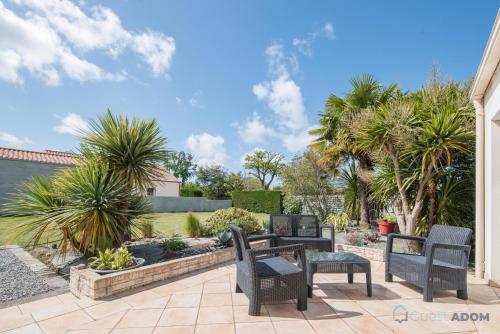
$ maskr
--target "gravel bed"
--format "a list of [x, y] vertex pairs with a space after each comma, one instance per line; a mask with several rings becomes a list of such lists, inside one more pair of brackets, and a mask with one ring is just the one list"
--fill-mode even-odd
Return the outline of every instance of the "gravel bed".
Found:
[[0, 250], [0, 303], [15, 300], [20, 298], [27, 297], [50, 291], [50, 288], [48, 284], [31, 270], [9, 250]]

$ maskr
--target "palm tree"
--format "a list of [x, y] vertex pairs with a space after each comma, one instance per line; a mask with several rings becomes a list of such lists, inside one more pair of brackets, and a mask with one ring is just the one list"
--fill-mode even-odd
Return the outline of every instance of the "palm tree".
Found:
[[368, 197], [369, 193], [368, 184], [366, 176], [373, 165], [369, 150], [365, 150], [355, 142], [351, 128], [353, 122], [366, 108], [375, 108], [393, 99], [401, 93], [396, 85], [391, 85], [384, 87], [370, 75], [364, 74], [351, 79], [351, 91], [343, 98], [331, 94], [325, 103], [325, 111], [321, 116], [320, 122], [321, 127], [309, 132], [317, 138], [311, 146], [313, 150], [320, 153], [321, 157], [318, 162], [324, 166], [333, 166], [350, 159], [356, 161], [359, 167], [358, 187], [361, 213], [360, 212], [361, 224], [369, 224], [369, 202]]

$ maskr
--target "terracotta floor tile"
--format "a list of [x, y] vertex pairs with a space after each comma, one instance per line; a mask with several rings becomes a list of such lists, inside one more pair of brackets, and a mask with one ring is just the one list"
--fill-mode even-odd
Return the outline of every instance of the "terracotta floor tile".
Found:
[[174, 326], [191, 325], [195, 325], [198, 312], [198, 308], [166, 308], [163, 313], [157, 325], [158, 326]]
[[302, 312], [298, 311], [295, 304], [277, 304], [273, 305], [267, 305], [265, 306], [270, 315], [272, 321], [300, 320], [304, 319]]
[[38, 300], [19, 305], [21, 312], [25, 314], [29, 314], [35, 311], [42, 310], [51, 307], [63, 305], [62, 301], [58, 299], [58, 298], [54, 296], [55, 297], [51, 297]]
[[235, 324], [235, 326], [236, 334], [274, 334], [275, 332], [273, 324], [269, 322], [270, 323], [239, 323]]
[[308, 322], [303, 320], [298, 320], [296, 321], [282, 321], [274, 322], [273, 325], [277, 334], [314, 334], [314, 330]]
[[6, 331], [25, 326], [34, 322], [33, 318], [28, 314], [22, 314], [14, 315], [16, 314], [12, 314], [10, 315], [1, 317], [0, 326], [0, 332]]
[[269, 314], [266, 308], [267, 307], [262, 306], [260, 311], [260, 315], [258, 316], [254, 316], [248, 315], [248, 306], [233, 306], [234, 318], [236, 323], [265, 322], [270, 322], [271, 320], [269, 316]]
[[195, 330], [195, 334], [233, 334], [235, 333], [234, 326], [233, 324], [215, 324], [211, 325], [197, 325]]
[[337, 315], [336, 313], [332, 307], [325, 303], [310, 303], [309, 305], [308, 303], [308, 308], [306, 311], [302, 311], [306, 319], [311, 320], [331, 319], [335, 319], [339, 317]]
[[232, 306], [222, 306], [218, 307], [200, 307], [197, 320], [197, 324], [213, 324], [230, 323], [234, 322], [233, 314], [233, 310]]
[[372, 333], [383, 334], [387, 333], [389, 334], [393, 332], [385, 326], [374, 317], [370, 316], [364, 316], [362, 317], [357, 317], [345, 318], [343, 319], [347, 324], [349, 326], [357, 333]]
[[200, 305], [201, 295], [202, 294], [174, 294], [172, 295], [171, 295], [170, 299], [167, 304], [167, 307], [196, 307]]
[[32, 324], [24, 326], [14, 329], [4, 332], [1, 333], [3, 334], [43, 334], [42, 330], [41, 330], [37, 324]]
[[156, 327], [154, 331], [153, 330], [153, 334], [193, 334], [195, 330], [195, 326], [173, 326], [169, 327]]
[[121, 300], [128, 304], [132, 306], [136, 306], [151, 302], [157, 300], [161, 298], [163, 298], [164, 297], [154, 292], [149, 290], [144, 290], [146, 291], [139, 291], [132, 293], [124, 294], [120, 294]]
[[127, 310], [132, 307], [127, 304], [121, 300], [117, 299], [117, 300], [106, 302], [93, 306], [86, 308], [85, 311], [91, 316], [95, 319], [100, 319], [112, 314], [122, 311]]
[[122, 318], [116, 327], [119, 328], [149, 327], [155, 327], [159, 319], [163, 312], [163, 309], [144, 309], [142, 310], [129, 310]]
[[341, 319], [329, 319], [325, 320], [310, 320], [309, 323], [313, 328], [316, 334], [354, 334], [354, 331]]
[[45, 334], [59, 333], [63, 333], [68, 330], [76, 326], [93, 321], [93, 319], [82, 310], [79, 310], [74, 312], [62, 315], [45, 320], [38, 322], [39, 325]]
[[200, 306], [231, 306], [232, 304], [232, 297], [230, 293], [208, 293], [202, 295]]
[[231, 293], [231, 291], [229, 283], [206, 283], [204, 284], [203, 293]]

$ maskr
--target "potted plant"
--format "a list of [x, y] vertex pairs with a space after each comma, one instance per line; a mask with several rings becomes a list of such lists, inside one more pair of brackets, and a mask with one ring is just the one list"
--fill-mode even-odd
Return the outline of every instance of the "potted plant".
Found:
[[396, 224], [396, 216], [393, 214], [387, 214], [385, 217], [377, 222], [379, 228], [379, 232], [383, 235], [387, 235], [393, 232]]
[[141, 266], [145, 263], [145, 259], [141, 258], [137, 258], [131, 255], [126, 247], [122, 247], [116, 250], [107, 248], [103, 253], [101, 250], [98, 250], [98, 255], [95, 257], [89, 258], [89, 262], [88, 266], [90, 270], [100, 274], [106, 274], [136, 268]]

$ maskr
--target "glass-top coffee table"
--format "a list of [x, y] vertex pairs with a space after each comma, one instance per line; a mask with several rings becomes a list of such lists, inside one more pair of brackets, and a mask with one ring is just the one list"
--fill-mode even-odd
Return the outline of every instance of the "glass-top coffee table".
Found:
[[307, 279], [308, 291], [308, 296], [312, 297], [313, 279], [314, 273], [346, 273], [348, 276], [348, 283], [353, 284], [353, 273], [362, 273], [366, 274], [367, 296], [372, 297], [371, 274], [370, 261], [356, 254], [347, 252], [321, 252], [314, 250], [306, 250]]

